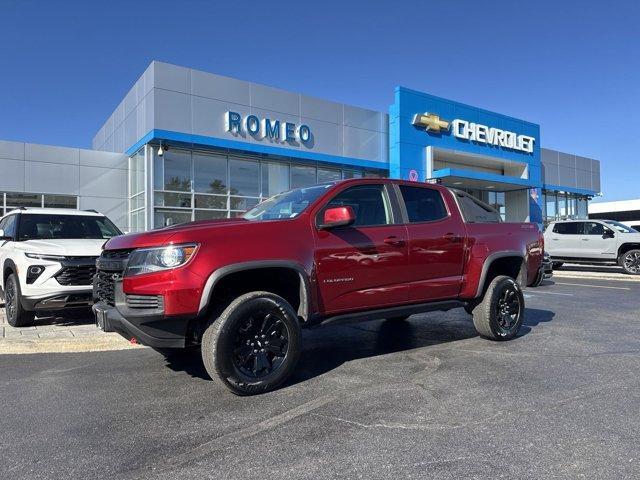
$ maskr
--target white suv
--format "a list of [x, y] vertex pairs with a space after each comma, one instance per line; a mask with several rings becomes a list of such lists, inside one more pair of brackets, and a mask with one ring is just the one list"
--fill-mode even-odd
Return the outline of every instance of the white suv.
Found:
[[629, 274], [640, 275], [640, 233], [619, 222], [608, 220], [575, 220], [552, 222], [544, 232], [545, 250], [550, 254], [554, 268], [560, 267], [563, 262], [595, 264], [610, 263], [618, 263]]
[[37, 311], [48, 311], [74, 307], [86, 307], [92, 305], [92, 283], [96, 268], [95, 263], [107, 239], [122, 234], [108, 218], [94, 211], [38, 208], [28, 209], [24, 208], [12, 211], [0, 219], [0, 265], [1, 269], [0, 284], [0, 296], [4, 300], [8, 324], [16, 327], [29, 325], [33, 321]]

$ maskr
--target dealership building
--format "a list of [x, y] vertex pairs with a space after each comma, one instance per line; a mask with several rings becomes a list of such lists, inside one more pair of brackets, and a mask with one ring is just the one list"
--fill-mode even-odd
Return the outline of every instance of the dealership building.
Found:
[[600, 161], [541, 147], [540, 126], [534, 123], [397, 86], [388, 112], [374, 111], [241, 80], [153, 61], [94, 136], [91, 150], [6, 141], [0, 141], [0, 214], [21, 206], [35, 206], [94, 209], [106, 214], [124, 231], [140, 231], [193, 220], [230, 217], [252, 207], [265, 198], [288, 189], [356, 177], [387, 177], [438, 183], [468, 191], [496, 207], [507, 221], [543, 222], [560, 218], [588, 218], [588, 201], [600, 192]]

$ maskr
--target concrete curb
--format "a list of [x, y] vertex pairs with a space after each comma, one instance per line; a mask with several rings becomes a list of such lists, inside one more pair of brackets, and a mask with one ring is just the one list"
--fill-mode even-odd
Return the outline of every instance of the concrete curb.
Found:
[[66, 339], [58, 338], [53, 339], [39, 338], [30, 339], [20, 338], [11, 338], [0, 340], [0, 355], [7, 354], [26, 354], [49, 353], [71, 353], [88, 352], [121, 350], [141, 348], [147, 348], [140, 345], [136, 345], [132, 344], [116, 334], [99, 334], [90, 336], [78, 337], [74, 337]]
[[634, 276], [625, 274], [589, 272], [584, 273], [580, 272], [560, 271], [554, 271], [551, 280], [555, 278], [568, 278], [579, 279], [602, 280], [614, 281], [631, 282], [640, 282], [640, 276]]

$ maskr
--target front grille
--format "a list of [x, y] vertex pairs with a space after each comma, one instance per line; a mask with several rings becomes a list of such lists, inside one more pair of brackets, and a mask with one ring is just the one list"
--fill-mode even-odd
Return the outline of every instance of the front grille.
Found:
[[127, 294], [125, 298], [126, 303], [129, 308], [140, 309], [144, 308], [148, 308], [157, 309], [163, 307], [163, 300], [161, 296], [149, 295], [137, 295]]
[[94, 297], [96, 301], [101, 301], [109, 305], [114, 306], [115, 304], [115, 282], [122, 278], [122, 274], [120, 273], [98, 271], [95, 278], [94, 289]]
[[97, 303], [101, 301], [111, 306], [115, 306], [115, 286], [117, 281], [121, 280], [126, 264], [129, 255], [132, 250], [104, 250], [97, 263], [98, 267], [94, 282], [94, 299]]
[[54, 276], [60, 285], [69, 286], [87, 286], [92, 284], [92, 281], [96, 271], [95, 265], [83, 265], [79, 266], [65, 266]]
[[115, 259], [126, 260], [131, 252], [130, 248], [125, 250], [104, 250], [101, 255], [101, 258], [110, 259]]

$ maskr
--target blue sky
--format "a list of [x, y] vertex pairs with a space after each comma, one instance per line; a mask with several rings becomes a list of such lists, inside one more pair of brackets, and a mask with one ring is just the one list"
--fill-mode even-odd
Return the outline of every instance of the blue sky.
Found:
[[374, 109], [387, 110], [397, 84], [540, 123], [543, 146], [602, 160], [602, 188], [607, 200], [640, 197], [638, 170], [640, 143], [640, 1], [599, 2], [538, 0], [534, 2], [492, 1], [285, 1], [270, 2], [204, 1], [58, 1], [0, 0], [0, 139], [90, 148], [91, 138], [153, 58]]

